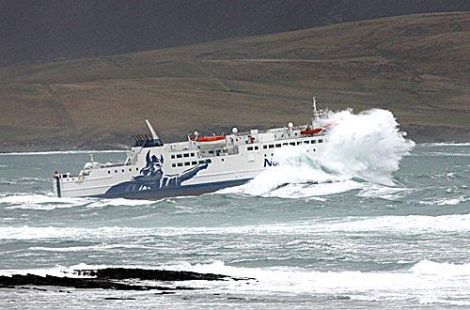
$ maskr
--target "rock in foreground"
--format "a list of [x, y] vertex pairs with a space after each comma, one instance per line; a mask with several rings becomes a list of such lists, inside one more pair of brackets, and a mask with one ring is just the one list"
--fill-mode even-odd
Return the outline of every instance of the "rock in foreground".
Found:
[[190, 287], [174, 286], [170, 284], [164, 286], [160, 285], [139, 284], [139, 281], [146, 280], [171, 282], [178, 281], [201, 281], [250, 280], [247, 278], [235, 278], [220, 274], [202, 273], [183, 271], [151, 270], [135, 268], [105, 268], [94, 270], [76, 270], [78, 276], [70, 277], [65, 276], [63, 277], [47, 275], [42, 276], [31, 274], [22, 275], [16, 274], [9, 276], [0, 276], [0, 287], [11, 288], [27, 285], [36, 286], [52, 286], [69, 287], [87, 289], [95, 289], [99, 288], [103, 289], [126, 290], [183, 290], [194, 289]]

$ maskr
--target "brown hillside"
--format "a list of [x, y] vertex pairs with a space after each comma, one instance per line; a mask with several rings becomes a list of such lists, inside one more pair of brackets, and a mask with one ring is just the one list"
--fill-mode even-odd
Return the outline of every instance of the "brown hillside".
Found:
[[407, 16], [348, 23], [279, 34], [213, 42], [176, 48], [104, 57], [4, 68], [0, 70], [0, 151], [27, 149], [106, 148], [128, 143], [127, 135], [143, 132], [145, 118], [151, 119], [165, 140], [184, 137], [195, 128], [204, 131], [228, 131], [234, 124], [241, 128], [277, 126], [292, 121], [305, 123], [310, 115], [310, 97], [316, 94], [321, 105], [336, 109], [352, 107], [356, 110], [380, 107], [392, 110], [412, 137], [420, 141], [461, 140], [470, 141], [470, 13], [446, 13], [440, 14]]

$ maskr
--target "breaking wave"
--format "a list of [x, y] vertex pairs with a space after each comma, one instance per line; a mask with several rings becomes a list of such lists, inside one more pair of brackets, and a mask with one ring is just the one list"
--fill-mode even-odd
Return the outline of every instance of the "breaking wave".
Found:
[[[409, 267], [405, 263], [402, 269], [393, 271], [319, 271], [303, 268], [278, 266], [280, 267], [253, 268], [229, 266], [220, 261], [204, 264], [192, 264], [185, 262], [157, 267], [164, 270], [187, 271], [221, 274], [233, 277], [246, 277], [247, 281], [209, 281], [200, 282], [185, 281], [184, 286], [191, 287], [203, 288], [216, 292], [235, 293], [239, 295], [261, 296], [265, 295], [280, 294], [298, 295], [307, 294], [340, 296], [358, 300], [396, 300], [417, 299], [420, 304], [465, 305], [470, 305], [470, 300], [467, 293], [470, 288], [470, 264], [457, 264], [445, 262], [441, 263], [427, 260], [422, 260]], [[25, 274], [34, 274], [42, 276], [50, 275], [62, 277], [82, 277], [79, 271], [103, 268], [155, 268], [155, 266], [90, 265], [83, 263], [68, 267], [58, 266], [48, 268], [9, 270], [0, 270], [0, 275]]]
[[327, 135], [328, 143], [325, 144], [324, 149], [317, 153], [298, 152], [288, 148], [282, 150], [275, 155], [275, 160], [281, 164], [266, 170], [247, 184], [234, 188], [220, 191], [224, 193], [239, 193], [264, 196], [273, 196], [285, 198], [295, 198], [326, 195], [362, 188], [365, 182], [377, 184], [388, 187], [395, 186], [392, 174], [399, 169], [400, 160], [411, 151], [416, 143], [404, 137], [405, 133], [399, 131], [397, 122], [391, 112], [379, 109], [374, 109], [357, 114], [353, 114], [351, 110], [328, 114], [328, 121], [334, 125]]
[[430, 233], [445, 232], [468, 233], [470, 229], [470, 214], [454, 214], [450, 215], [431, 216], [423, 215], [389, 216], [365, 217], [352, 216], [337, 218], [321, 218], [288, 222], [280, 224], [270, 224], [218, 227], [139, 227], [103, 226], [90, 228], [76, 227], [63, 227], [51, 226], [45, 227], [23, 226], [8, 226], [0, 227], [0, 240], [30, 240], [53, 239], [94, 240], [119, 240], [123, 238], [133, 238], [154, 236], [163, 237], [170, 237], [190, 235], [225, 235], [229, 234], [236, 235], [242, 235], [247, 234], [252, 236], [261, 235], [278, 235], [302, 233], [333, 233], [382, 232], [402, 234]]
[[101, 208], [111, 206], [142, 206], [154, 204], [156, 201], [126, 199], [122, 198], [107, 199], [87, 198], [65, 198], [63, 197], [59, 198], [55, 196], [35, 194], [29, 195], [16, 194], [14, 195], [0, 196], [0, 204], [5, 204], [7, 209], [43, 210], [44, 211], [65, 208], [81, 207], [92, 208]]

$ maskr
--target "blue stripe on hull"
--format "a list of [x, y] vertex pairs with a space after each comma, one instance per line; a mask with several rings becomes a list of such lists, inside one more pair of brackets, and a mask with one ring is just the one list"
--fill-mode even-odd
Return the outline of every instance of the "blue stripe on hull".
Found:
[[205, 193], [214, 192], [221, 189], [241, 185], [247, 183], [250, 179], [243, 179], [241, 180], [235, 180], [219, 182], [207, 183], [202, 184], [190, 185], [185, 186], [183, 185], [176, 188], [171, 188], [155, 190], [146, 190], [134, 192], [122, 192], [118, 193], [114, 192], [112, 194], [108, 193], [97, 197], [112, 198], [142, 199], [154, 200], [163, 198], [167, 197], [186, 196], [192, 196], [199, 195]]

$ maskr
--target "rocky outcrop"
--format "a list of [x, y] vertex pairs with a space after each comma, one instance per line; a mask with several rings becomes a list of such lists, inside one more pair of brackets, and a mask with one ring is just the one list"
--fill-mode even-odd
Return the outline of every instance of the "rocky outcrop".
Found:
[[[0, 287], [7, 288], [14, 288], [20, 286], [52, 286], [69, 287], [85, 289], [95, 289], [99, 288], [103, 289], [124, 290], [160, 290], [164, 291], [185, 290], [192, 290], [192, 287], [176, 286], [171, 282], [188, 281], [220, 281], [231, 280], [235, 281], [244, 280], [254, 280], [250, 278], [237, 278], [219, 274], [190, 272], [186, 271], [151, 270], [135, 268], [105, 268], [94, 270], [77, 270], [77, 276], [71, 277], [66, 276], [62, 277], [48, 275], [42, 276], [31, 274], [22, 275], [16, 274], [9, 276], [0, 276]], [[138, 282], [142, 280], [147, 280], [168, 282], [163, 285], [159, 283], [151, 284], [145, 283], [144, 285]]]

